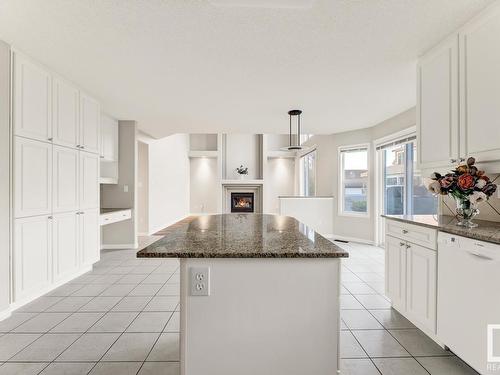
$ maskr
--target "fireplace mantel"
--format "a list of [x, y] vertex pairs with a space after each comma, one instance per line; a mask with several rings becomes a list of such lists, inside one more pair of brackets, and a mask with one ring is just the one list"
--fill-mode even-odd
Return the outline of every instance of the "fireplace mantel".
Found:
[[224, 180], [221, 180], [221, 184], [224, 185], [264, 185], [264, 180], [260, 179], [234, 179], [226, 180], [228, 179]]

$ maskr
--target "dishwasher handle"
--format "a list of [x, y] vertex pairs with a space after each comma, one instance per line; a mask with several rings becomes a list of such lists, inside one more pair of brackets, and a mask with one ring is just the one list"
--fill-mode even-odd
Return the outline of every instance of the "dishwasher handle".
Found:
[[485, 255], [475, 252], [471, 251], [467, 251], [468, 254], [482, 260], [489, 261], [493, 261], [494, 259]]

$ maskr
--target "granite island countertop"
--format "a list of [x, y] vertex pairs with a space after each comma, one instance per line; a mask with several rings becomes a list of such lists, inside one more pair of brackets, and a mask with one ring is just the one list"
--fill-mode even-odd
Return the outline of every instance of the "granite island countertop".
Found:
[[302, 223], [291, 217], [265, 214], [245, 214], [225, 214], [201, 216], [175, 224], [161, 232], [166, 235], [137, 253], [138, 258], [157, 257], [198, 258], [340, 258], [349, 257], [347, 252]]
[[445, 215], [380, 215], [383, 217], [398, 221], [422, 226], [439, 230], [440, 231], [465, 237], [493, 243], [496, 244], [500, 244], [500, 222], [487, 221], [473, 219], [479, 226], [475, 228], [466, 228], [455, 225], [458, 221], [456, 217]]

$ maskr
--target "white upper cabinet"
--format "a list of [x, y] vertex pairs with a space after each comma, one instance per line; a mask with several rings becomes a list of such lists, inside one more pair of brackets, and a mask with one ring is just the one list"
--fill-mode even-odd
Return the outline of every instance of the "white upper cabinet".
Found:
[[99, 209], [84, 210], [79, 216], [80, 226], [80, 247], [81, 257], [80, 261], [82, 266], [89, 266], [98, 261], [100, 257], [100, 238], [99, 215]]
[[78, 210], [79, 206], [78, 172], [79, 168], [79, 150], [57, 146], [53, 146], [53, 212], [61, 212], [74, 211]]
[[79, 206], [81, 210], [97, 208], [100, 206], [99, 197], [99, 155], [81, 151], [79, 153], [79, 162], [80, 166], [79, 171], [79, 177], [80, 181], [79, 185], [80, 191], [80, 195]]
[[35, 217], [16, 219], [15, 224], [13, 255], [13, 301], [18, 302], [30, 297], [49, 285], [51, 282], [51, 263], [52, 221], [49, 216], [35, 216]]
[[418, 144], [418, 158], [421, 168], [445, 167], [455, 163], [459, 157], [458, 140], [459, 129], [458, 96], [458, 36], [453, 36], [430, 52], [420, 60], [418, 65], [417, 108]]
[[24, 217], [38, 215], [50, 214], [52, 210], [52, 145], [49, 143], [42, 142], [20, 137], [15, 137], [14, 172], [14, 207], [15, 217]]
[[495, 161], [500, 160], [500, 15], [500, 6], [497, 4], [480, 16], [473, 20], [463, 28], [460, 34], [461, 68], [461, 127], [463, 156], [474, 156], [480, 161]]
[[54, 77], [52, 83], [53, 124], [53, 143], [56, 144], [76, 148], [78, 144], [79, 134], [79, 90], [70, 84], [59, 78]]
[[106, 115], [101, 115], [101, 150], [100, 155], [103, 160], [108, 161], [118, 161], [119, 153], [118, 155], [119, 143], [119, 128], [118, 121]]
[[98, 154], [100, 151], [100, 119], [101, 115], [99, 103], [94, 99], [80, 91], [80, 148], [86, 151]]
[[[418, 160], [421, 169], [434, 169], [447, 172], [451, 166], [464, 161], [472, 155], [480, 162], [500, 162], [500, 73], [500, 3], [495, 3], [438, 46], [423, 56], [418, 64], [417, 103], [417, 120], [419, 151]], [[489, 173], [500, 172], [500, 163], [490, 163], [486, 169]]]
[[26, 137], [43, 141], [51, 141], [52, 136], [51, 81], [51, 77], [50, 73], [17, 52], [14, 53], [13, 98], [13, 115], [14, 131], [15, 135]]
[[52, 227], [53, 229], [53, 244], [52, 248], [53, 254], [52, 259], [53, 281], [57, 282], [76, 273], [79, 267], [78, 245], [79, 231], [79, 216], [77, 212], [54, 214]]

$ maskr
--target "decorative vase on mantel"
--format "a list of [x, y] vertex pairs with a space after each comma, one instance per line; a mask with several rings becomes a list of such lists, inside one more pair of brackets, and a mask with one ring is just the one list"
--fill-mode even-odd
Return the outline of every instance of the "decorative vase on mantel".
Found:
[[455, 169], [445, 175], [435, 172], [431, 175], [431, 183], [427, 185], [429, 190], [436, 195], [450, 195], [456, 200], [456, 215], [458, 220], [457, 225], [467, 228], [474, 228], [479, 225], [471, 221], [479, 212], [477, 206], [481, 203], [487, 201], [495, 192], [497, 187], [483, 171], [478, 169], [475, 165], [475, 158], [469, 157], [465, 164], [458, 165]]
[[474, 206], [468, 198], [461, 198], [455, 197], [456, 205], [456, 213], [458, 220], [457, 225], [467, 228], [474, 228], [478, 226], [478, 224], [471, 221], [480, 212], [479, 209]]
[[235, 170], [239, 176], [239, 179], [242, 180], [243, 180], [248, 173], [248, 167], [245, 167], [242, 165], [241, 164], [239, 168], [238, 166]]

